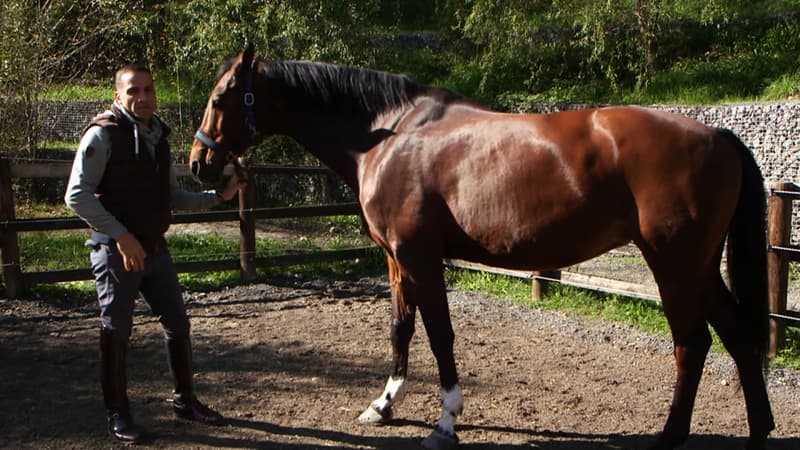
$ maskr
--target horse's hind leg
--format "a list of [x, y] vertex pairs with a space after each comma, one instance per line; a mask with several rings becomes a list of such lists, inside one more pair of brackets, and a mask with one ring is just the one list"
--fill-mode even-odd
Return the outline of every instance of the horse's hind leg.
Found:
[[397, 262], [389, 255], [388, 262], [390, 287], [392, 292], [392, 319], [390, 335], [393, 355], [392, 370], [384, 390], [358, 418], [361, 423], [372, 424], [388, 422], [393, 416], [394, 407], [401, 403], [405, 395], [408, 364], [409, 345], [415, 331], [415, 316], [416, 306], [405, 301], [405, 297], [401, 283], [401, 274]]
[[762, 369], [762, 362], [755, 338], [751, 332], [751, 326], [748, 322], [748, 318], [737, 305], [732, 295], [720, 278], [717, 287], [717, 294], [709, 312], [709, 321], [716, 331], [727, 350], [733, 358], [737, 366], [746, 404], [750, 436], [746, 449], [751, 450], [763, 449], [768, 435], [774, 428], [774, 421], [769, 401]]
[[711, 342], [711, 337], [706, 324], [699, 311], [697, 299], [688, 297], [683, 289], [676, 289], [660, 281], [659, 285], [665, 314], [669, 323], [672, 333], [677, 374], [669, 416], [659, 439], [650, 449], [654, 450], [671, 449], [683, 443], [689, 435], [693, 408], [705, 361]]

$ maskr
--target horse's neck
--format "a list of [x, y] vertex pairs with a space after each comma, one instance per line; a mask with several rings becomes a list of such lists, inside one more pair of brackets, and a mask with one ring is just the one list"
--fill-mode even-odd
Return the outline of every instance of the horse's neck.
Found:
[[396, 128], [409, 110], [406, 106], [383, 112], [378, 118], [358, 117], [349, 117], [320, 114], [309, 111], [303, 111], [288, 117], [283, 117], [281, 121], [286, 134], [294, 139], [323, 163], [339, 175], [350, 188], [357, 194], [359, 193], [359, 166], [367, 152], [376, 147], [384, 140], [394, 134]]
[[358, 193], [358, 166], [363, 145], [364, 133], [359, 131], [360, 125], [356, 123], [337, 119], [316, 118], [312, 120], [304, 120], [302, 125], [287, 134], [293, 138], [307, 150], [315, 156], [325, 165], [338, 174], [349, 187]]

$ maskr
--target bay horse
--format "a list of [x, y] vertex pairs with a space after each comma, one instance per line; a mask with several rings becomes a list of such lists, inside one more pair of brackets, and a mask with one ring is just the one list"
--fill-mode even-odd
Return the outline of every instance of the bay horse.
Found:
[[[673, 338], [677, 377], [667, 422], [651, 449], [672, 449], [688, 439], [694, 402], [711, 339], [708, 324], [714, 328], [736, 363], [745, 399], [749, 430], [748, 449], [762, 449], [774, 424], [763, 373], [768, 332], [764, 179], [751, 151], [730, 131], [706, 126], [686, 117], [641, 107], [611, 107], [546, 114], [510, 114], [490, 111], [446, 89], [418, 84], [406, 77], [378, 71], [307, 62], [268, 62], [248, 48], [221, 66], [190, 152], [190, 170], [201, 182], [218, 183], [227, 164], [236, 162], [247, 148], [270, 134], [291, 136], [343, 179], [357, 196], [370, 238], [386, 251], [392, 298], [391, 326], [392, 368], [384, 390], [358, 418], [365, 423], [388, 422], [405, 394], [410, 340], [415, 331], [415, 314], [419, 309], [440, 376], [441, 414], [434, 431], [421, 443], [425, 448], [445, 449], [457, 446], [455, 423], [463, 403], [453, 351], [454, 335], [448, 308], [442, 258], [457, 258], [510, 269], [539, 270], [571, 266], [632, 241], [639, 248], [655, 278]], [[724, 247], [727, 251], [729, 289], [719, 271]]]

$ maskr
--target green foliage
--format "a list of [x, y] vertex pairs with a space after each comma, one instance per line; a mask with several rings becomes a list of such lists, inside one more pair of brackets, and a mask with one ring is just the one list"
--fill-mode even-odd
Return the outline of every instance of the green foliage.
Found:
[[255, 1], [192, 0], [166, 3], [163, 14], [163, 37], [172, 53], [159, 56], [166, 63], [161, 67], [172, 71], [177, 89], [188, 92], [187, 96], [192, 99], [209, 92], [218, 65], [242, 50], [247, 42], [251, 42], [268, 59], [304, 59], [337, 62], [342, 64], [371, 65], [376, 48], [367, 45], [367, 39], [374, 27], [372, 23], [378, 10], [378, 2], [374, 0], [348, 0], [344, 2], [327, 2], [320, 0], [261, 0]]
[[[465, 36], [479, 44], [480, 50], [474, 61], [463, 63], [464, 67], [476, 66], [479, 70], [453, 71], [463, 80], [463, 73], [480, 73], [481, 79], [473, 95], [501, 108], [525, 109], [524, 104], [543, 101], [567, 103], [638, 103], [647, 102], [672, 103], [692, 100], [709, 103], [739, 99], [761, 98], [774, 80], [788, 80], [769, 90], [771, 99], [793, 89], [788, 84], [800, 61], [797, 57], [797, 1], [758, 2], [758, 8], [750, 2], [731, 0], [704, 2], [649, 0], [613, 2], [602, 0], [555, 0], [547, 2], [497, 2], [475, 1], [461, 25]], [[707, 68], [721, 62], [716, 75]]]
[[781, 349], [771, 364], [776, 367], [787, 367], [795, 369], [800, 369], [800, 329], [796, 328], [787, 328], [786, 330], [785, 347]]
[[[0, 146], [35, 156], [41, 133], [36, 101], [41, 98], [109, 100], [112, 73], [125, 62], [148, 62], [156, 75], [162, 104], [204, 104], [219, 64], [252, 42], [267, 59], [307, 59], [405, 73], [423, 83], [445, 86], [495, 108], [523, 110], [532, 102], [586, 103], [717, 103], [723, 101], [791, 98], [798, 95], [800, 72], [800, 0], [711, 0], [704, 3], [686, 0], [549, 0], [545, 1], [499, 0], [347, 0], [340, 2], [293, 0], [194, 0], [113, 2], [106, 0], [92, 2], [8, 0], [0, 4]], [[252, 159], [305, 164], [307, 156], [295, 145], [282, 140], [268, 140], [250, 154]], [[22, 132], [7, 132], [21, 122], [27, 126]], [[423, 36], [436, 36], [432, 43]]]
[[[36, 119], [31, 124], [34, 110], [33, 105], [37, 87], [41, 83], [35, 65], [28, 63], [33, 44], [27, 37], [26, 30], [33, 25], [30, 12], [22, 3], [8, 2], [0, 2], [0, 75], [0, 149], [12, 148], [22, 149], [30, 153], [33, 149], [39, 128]], [[19, 133], [4, 132], [4, 130], [20, 129], [20, 123], [31, 123], [29, 127], [22, 128]]]

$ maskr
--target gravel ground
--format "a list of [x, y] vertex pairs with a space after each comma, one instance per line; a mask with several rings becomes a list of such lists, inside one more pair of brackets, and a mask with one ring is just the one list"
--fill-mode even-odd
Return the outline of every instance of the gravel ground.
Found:
[[[154, 434], [153, 448], [415, 449], [438, 417], [438, 377], [421, 323], [411, 347], [409, 393], [389, 427], [360, 426], [355, 418], [382, 389], [387, 376], [391, 350], [388, 345], [389, 291], [385, 277], [344, 280], [284, 280], [276, 284], [261, 283], [210, 292], [185, 293], [193, 325], [197, 386], [202, 398], [231, 418], [227, 426], [214, 429], [174, 420], [165, 402], [169, 392], [169, 380], [158, 323], [141, 304], [137, 309], [129, 365], [129, 390], [137, 420]], [[457, 426], [462, 449], [646, 449], [663, 425], [672, 393], [674, 369], [670, 340], [642, 333], [622, 325], [529, 309], [478, 293], [457, 291], [448, 292], [456, 337], [456, 354], [466, 406]], [[97, 321], [95, 307], [66, 299], [36, 301], [0, 300], [0, 448], [109, 448], [96, 376]], [[733, 365], [727, 355], [710, 354], [695, 408], [692, 437], [682, 449], [741, 449], [747, 432], [742, 396]], [[800, 376], [792, 370], [772, 370], [769, 376], [769, 389], [777, 424], [769, 445], [772, 450], [800, 449]]]

